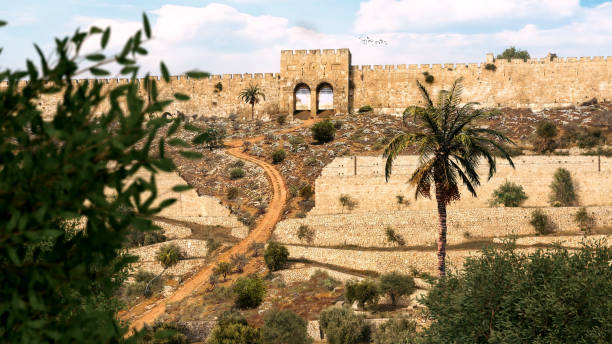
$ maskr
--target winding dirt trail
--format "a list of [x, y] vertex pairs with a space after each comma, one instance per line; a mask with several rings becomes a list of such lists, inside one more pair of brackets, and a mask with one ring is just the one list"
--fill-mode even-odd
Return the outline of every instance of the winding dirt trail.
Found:
[[[165, 312], [167, 304], [182, 300], [208, 283], [208, 279], [217, 263], [223, 261], [229, 262], [231, 256], [238, 253], [246, 254], [252, 242], [268, 242], [276, 223], [280, 220], [287, 198], [287, 191], [284, 179], [278, 170], [268, 162], [243, 152], [243, 146], [245, 141], [253, 143], [263, 140], [263, 135], [243, 140], [235, 140], [226, 142], [226, 152], [235, 157], [255, 164], [263, 168], [272, 186], [273, 193], [266, 213], [248, 236], [230, 249], [219, 256], [216, 261], [204, 267], [177, 289], [174, 294], [167, 298], [160, 300], [154, 305], [154, 300], [147, 300], [124, 312], [119, 313], [119, 318], [124, 321], [130, 321], [130, 333], [134, 330], [139, 330], [146, 324], [153, 324], [157, 318]], [[276, 134], [284, 134], [313, 124], [317, 120], [309, 119], [298, 126], [280, 131]]]

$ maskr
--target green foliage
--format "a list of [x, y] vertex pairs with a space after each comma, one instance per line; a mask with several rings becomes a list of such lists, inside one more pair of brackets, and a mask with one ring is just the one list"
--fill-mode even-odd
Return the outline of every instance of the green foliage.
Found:
[[248, 258], [243, 254], [239, 253], [236, 254], [231, 256], [230, 259], [231, 263], [238, 273], [242, 273], [244, 269], [244, 268], [248, 262]]
[[358, 204], [359, 203], [350, 196], [345, 194], [342, 194], [339, 198], [339, 202], [341, 203], [343, 211], [345, 207], [349, 209], [349, 210], [353, 210]]
[[166, 269], [175, 266], [184, 255], [178, 246], [174, 244], [167, 244], [161, 246], [156, 253], [156, 260]]
[[590, 234], [592, 230], [595, 225], [595, 219], [593, 216], [588, 213], [585, 207], [581, 207], [576, 213], [574, 217], [575, 222], [577, 223], [580, 230], [586, 234]]
[[387, 229], [386, 227], [386, 236], [387, 242], [396, 244], [400, 246], [404, 246], [405, 245], [405, 241], [403, 237], [392, 228], [388, 227]]
[[217, 324], [213, 329], [207, 340], [206, 344], [263, 344], [261, 337], [260, 331], [248, 325], [247, 321], [238, 311], [229, 311], [221, 315]]
[[232, 273], [233, 267], [231, 263], [229, 262], [218, 262], [214, 269], [214, 274], [221, 275], [223, 275], [224, 282], [225, 281], [227, 280], [227, 275]]
[[425, 77], [425, 82], [431, 84], [435, 81], [435, 80], [434, 76], [430, 74], [426, 74]]
[[149, 231], [143, 231], [132, 227], [128, 235], [127, 242], [127, 248], [139, 247], [153, 244], [166, 241], [167, 239], [162, 229], [151, 230]]
[[298, 229], [297, 236], [299, 240], [305, 241], [309, 243], [312, 243], [314, 239], [315, 234], [314, 230], [309, 228], [309, 226], [305, 225], [300, 225]]
[[251, 105], [252, 111], [252, 115], [251, 119], [254, 120], [254, 108], [255, 104], [259, 103], [262, 99], [265, 100], [265, 95], [260, 88], [256, 85], [251, 84], [245, 88], [240, 92], [238, 97], [244, 102]]
[[214, 93], [219, 93], [223, 90], [223, 86], [221, 82], [219, 82], [215, 84], [214, 89]]
[[421, 343], [418, 339], [419, 337], [416, 330], [416, 324], [414, 321], [404, 318], [398, 318], [394, 319], [390, 319], [377, 327], [372, 336], [372, 340], [373, 344], [412, 344]]
[[[142, 46], [149, 38], [150, 29], [145, 19], [143, 28], [127, 39], [121, 51], [105, 51], [112, 30], [93, 27], [87, 31], [76, 30], [73, 35], [56, 39], [52, 51], [44, 52], [36, 45], [37, 61], [26, 60], [26, 70], [1, 70], [0, 80], [4, 85], [0, 90], [0, 235], [2, 242], [0, 246], [0, 338], [6, 343], [78, 343], [82, 342], [105, 343], [122, 341], [127, 328], [117, 322], [118, 303], [114, 296], [127, 276], [127, 266], [136, 259], [126, 255], [123, 250], [131, 229], [146, 231], [155, 229], [151, 221], [143, 219], [172, 204], [173, 199], [154, 204], [157, 193], [155, 174], [159, 171], [173, 171], [175, 166], [165, 155], [164, 145], [182, 125], [178, 118], [164, 136], [158, 133], [168, 123], [161, 119], [146, 122], [145, 117], [162, 112], [174, 99], [159, 99], [156, 80], [145, 78], [141, 89], [135, 77], [141, 72], [137, 60], [148, 51]], [[99, 80], [73, 82], [86, 74], [107, 75], [112, 68], [120, 77], [129, 79], [126, 83], [109, 85]], [[49, 118], [44, 120], [38, 106], [41, 96], [50, 96], [56, 100]], [[96, 42], [97, 53], [82, 56], [82, 46]], [[132, 178], [143, 168], [153, 173], [150, 178]], [[82, 227], [75, 228], [67, 223], [83, 219]], [[152, 153], [153, 142], [161, 142]], [[116, 195], [109, 200], [106, 191]], [[162, 72], [168, 69], [161, 63]]]
[[[139, 270], [134, 276], [134, 282], [126, 286], [125, 291], [125, 296], [131, 298], [139, 296], [145, 296], [145, 292], [146, 286], [149, 282], [155, 278], [155, 274], [143, 270]], [[154, 293], [161, 291], [163, 284], [163, 279], [156, 279], [151, 283], [150, 288], [151, 292]]]
[[245, 170], [241, 168], [232, 168], [230, 171], [230, 178], [234, 180], [242, 178], [245, 176]]
[[579, 148], [592, 148], [599, 145], [603, 144], [605, 138], [601, 129], [597, 128], [590, 129], [584, 129], [582, 133], [577, 137], [577, 144]]
[[381, 294], [389, 295], [393, 306], [397, 306], [397, 303], [402, 296], [410, 295], [414, 292], [415, 288], [415, 283], [413, 277], [403, 274], [396, 272], [384, 274], [378, 278], [378, 287]]
[[562, 168], [558, 168], [553, 176], [553, 180], [550, 186], [551, 190], [549, 201], [552, 206], [558, 207], [573, 206], [577, 204], [577, 198], [573, 181], [570, 172], [566, 169]]
[[292, 136], [289, 138], [289, 142], [294, 148], [304, 143], [304, 141], [303, 137], [299, 136]]
[[509, 61], [513, 59], [523, 59], [523, 61], [525, 61], [530, 58], [530, 57], [529, 53], [525, 50], [520, 50], [513, 46], [511, 46], [505, 50], [500, 54], [497, 55], [497, 59], [505, 59]]
[[496, 71], [497, 68], [495, 64], [491, 63], [487, 63], [484, 68], [486, 69], [484, 70], [495, 71]]
[[287, 154], [286, 153], [283, 149], [278, 149], [274, 151], [273, 151], [271, 155], [272, 156], [272, 160], [274, 164], [277, 164], [285, 160]]
[[360, 113], [364, 113], [373, 111], [373, 110], [372, 106], [368, 105], [363, 105], [365, 106], [361, 106], [358, 111]]
[[287, 262], [289, 255], [289, 253], [286, 247], [278, 243], [274, 242], [270, 242], [267, 247], [264, 253], [264, 260], [266, 264], [270, 271], [276, 271], [284, 268]]
[[522, 204], [528, 197], [525, 193], [523, 187], [510, 181], [507, 181], [498, 188], [494, 190], [492, 198], [489, 203], [492, 207], [502, 205], [505, 207], [520, 207]]
[[537, 152], [542, 153], [551, 152], [558, 147], [558, 143], [553, 139], [558, 135], [558, 130], [555, 124], [551, 121], [544, 120], [539, 123], [536, 128], [536, 137], [534, 141], [534, 148]]
[[346, 307], [331, 307], [322, 311], [320, 315], [319, 322], [320, 326], [326, 337], [329, 344], [350, 344], [365, 343], [369, 342], [371, 329], [365, 322], [364, 317], [356, 314], [350, 309]]
[[277, 124], [282, 125], [284, 125], [286, 123], [287, 115], [285, 114], [279, 114], [278, 116], [277, 114], [276, 120]]
[[226, 129], [222, 127], [216, 127], [212, 126], [207, 128], [201, 133], [194, 138], [193, 142], [196, 144], [204, 144], [212, 151], [213, 149], [222, 147], [224, 143], [223, 142], [227, 135]]
[[226, 192], [226, 196], [229, 200], [233, 200], [237, 198], [239, 196], [240, 192], [239, 188], [235, 187], [229, 187]]
[[158, 322], [151, 327], [146, 325], [143, 327], [143, 334], [138, 342], [144, 344], [187, 344], [188, 342], [184, 333], [186, 329], [182, 326], [176, 323], [164, 323]]
[[266, 287], [263, 280], [257, 276], [255, 277], [240, 277], [233, 283], [232, 289], [235, 296], [234, 300], [237, 307], [242, 308], [254, 308], [260, 305], [264, 298], [266, 291]]
[[425, 298], [424, 303], [433, 322], [425, 334], [428, 343], [609, 343], [612, 338], [612, 297], [610, 299], [612, 271], [609, 263], [612, 259], [612, 249], [605, 244], [597, 244], [570, 251], [560, 248], [545, 251], [539, 250], [528, 254], [515, 251], [512, 247], [501, 249], [486, 248], [481, 256], [474, 256], [466, 259], [462, 272], [440, 280]]
[[243, 168], [245, 166], [245, 162], [242, 160], [236, 159], [238, 160], [233, 161], [230, 165], [230, 167], [235, 168]]
[[307, 344], [312, 343], [312, 339], [308, 336], [307, 329], [307, 322], [292, 311], [288, 310], [271, 310], [264, 317], [264, 324], [261, 330], [263, 342], [267, 344]]
[[301, 197], [307, 200], [311, 199], [314, 195], [314, 192], [310, 184], [307, 184], [300, 188], [299, 193], [300, 197]]
[[371, 280], [355, 281], [350, 280], [345, 283], [345, 299], [351, 304], [356, 300], [362, 309], [368, 306], [375, 305], [379, 298], [379, 291], [377, 286], [375, 282]]
[[330, 120], [325, 120], [314, 124], [311, 128], [313, 139], [320, 143], [325, 143], [333, 141], [335, 137], [335, 132], [336, 130], [333, 124]]
[[534, 227], [535, 231], [538, 235], [546, 235], [554, 232], [554, 226], [547, 215], [540, 209], [535, 209], [531, 214], [530, 224]]

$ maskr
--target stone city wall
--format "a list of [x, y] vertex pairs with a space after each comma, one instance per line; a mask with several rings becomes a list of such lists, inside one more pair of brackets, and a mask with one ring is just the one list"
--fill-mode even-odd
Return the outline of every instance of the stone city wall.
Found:
[[[315, 182], [315, 208], [311, 209], [310, 215], [335, 214], [350, 211], [342, 208], [339, 198], [342, 194], [348, 195], [357, 201], [358, 205], [351, 212], [370, 212], [406, 209], [411, 210], [436, 209], [435, 201], [421, 197], [415, 201], [414, 190], [407, 183], [410, 176], [417, 166], [418, 156], [400, 156], [395, 161], [391, 178], [387, 183], [384, 176], [384, 158], [359, 156], [360, 157], [338, 157], [323, 169], [321, 175]], [[487, 180], [488, 170], [484, 163], [477, 169], [481, 177], [481, 185], [476, 188], [479, 197], [475, 198], [463, 187], [461, 187], [462, 199], [449, 205], [449, 209], [480, 208], [487, 208], [493, 191], [507, 180], [521, 185], [528, 197], [523, 206], [528, 207], [544, 207], [549, 205], [550, 186], [556, 169], [563, 167], [571, 172], [580, 205], [589, 206], [606, 206], [612, 204], [612, 158], [601, 157], [601, 168], [598, 172], [598, 158], [590, 156], [519, 156], [513, 158], [515, 169], [504, 160], [497, 158], [497, 171], [491, 180]], [[398, 204], [397, 195], [402, 195], [409, 205]]]
[[[391, 228], [403, 237], [407, 246], [431, 246], [437, 238], [438, 224], [438, 217], [436, 210], [411, 211], [403, 210], [383, 212], [309, 216], [302, 219], [288, 219], [277, 224], [274, 235], [279, 242], [287, 244], [305, 244], [306, 242], [298, 238], [298, 228], [303, 225], [314, 231], [314, 239], [311, 245], [320, 246], [330, 246], [353, 245], [363, 247], [381, 247], [396, 246], [387, 242], [386, 229]], [[490, 239], [496, 237], [503, 237], [514, 234], [522, 236], [536, 234], [529, 222], [532, 209], [526, 208], [481, 208], [479, 209], [455, 209], [448, 212], [447, 224], [448, 228], [447, 242], [452, 245], [473, 241], [479, 239]], [[543, 210], [559, 231], [579, 231], [573, 215], [579, 210], [576, 206], [567, 208], [544, 208]], [[586, 209], [595, 220], [596, 227], [612, 227], [612, 206], [606, 207], [590, 207]]]

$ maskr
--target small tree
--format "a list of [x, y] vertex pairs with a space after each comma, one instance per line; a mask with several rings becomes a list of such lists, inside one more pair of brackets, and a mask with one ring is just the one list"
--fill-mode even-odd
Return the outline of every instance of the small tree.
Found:
[[524, 201], [528, 198], [524, 191], [523, 187], [519, 185], [512, 182], [507, 181], [498, 188], [493, 192], [493, 196], [489, 203], [493, 206], [503, 205], [505, 207], [520, 207]]
[[145, 289], [145, 296], [150, 297], [150, 287], [152, 282], [160, 277], [167, 269], [176, 265], [180, 261], [183, 256], [183, 254], [178, 246], [174, 244], [167, 244], [161, 246], [158, 250], [155, 257], [157, 262], [161, 264], [163, 268], [162, 272], [152, 279], [147, 285]]
[[324, 143], [333, 141], [335, 137], [335, 132], [336, 130], [333, 124], [330, 120], [325, 120], [314, 124], [311, 128], [313, 139], [320, 143]]
[[511, 62], [511, 59], [523, 59], [523, 61], [525, 61], [530, 58], [530, 57], [529, 53], [525, 50], [520, 50], [513, 46], [511, 46], [503, 51], [502, 53], [497, 55], [498, 60], [499, 59], [506, 59]]
[[265, 95], [257, 85], [250, 84], [250, 85], [241, 91], [239, 95], [239, 98], [246, 103], [251, 105], [252, 113], [251, 120], [255, 119], [254, 118], [254, 108], [255, 104], [259, 103], [261, 99], [265, 100]]
[[263, 280], [257, 276], [255, 277], [239, 277], [234, 283], [232, 287], [235, 297], [235, 303], [238, 308], [254, 308], [260, 305], [264, 298], [266, 291], [266, 287]]
[[534, 142], [534, 149], [538, 152], [542, 153], [551, 152], [557, 147], [557, 142], [553, 139], [557, 136], [558, 132], [556, 125], [552, 122], [546, 120], [539, 123], [536, 128], [536, 138]]
[[593, 216], [588, 213], [585, 207], [581, 207], [576, 213], [574, 217], [575, 222], [577, 223], [580, 230], [586, 235], [586, 234], [590, 234], [595, 224], [595, 220]]
[[413, 293], [415, 289], [415, 283], [413, 277], [396, 272], [392, 272], [383, 275], [379, 277], [378, 286], [381, 294], [389, 295], [393, 306], [396, 307], [399, 300], [402, 296], [409, 295]]
[[258, 257], [261, 253], [265, 246], [265, 244], [263, 243], [257, 242], [253, 242], [249, 245], [249, 249], [253, 252], [253, 257]]
[[264, 260], [270, 271], [276, 271], [284, 268], [287, 262], [289, 255], [289, 253], [286, 247], [278, 243], [274, 242], [270, 242], [267, 247], [264, 254]]
[[299, 240], [304, 240], [309, 243], [312, 243], [314, 239], [315, 234], [314, 230], [310, 229], [307, 225], [300, 225], [298, 229], [297, 236]]
[[272, 156], [272, 160], [274, 164], [277, 164], [281, 162], [286, 158], [286, 154], [285, 150], [281, 149], [276, 149], [278, 150], [273, 151], [271, 155]]
[[231, 256], [230, 261], [231, 259], [231, 265], [233, 265], [238, 273], [242, 273], [244, 269], [244, 268], [248, 262], [248, 258], [243, 254], [239, 253], [236, 254]]
[[211, 287], [210, 289], [211, 291], [215, 289], [215, 288], [219, 282], [219, 275], [215, 269], [213, 269], [213, 271], [209, 277], [208, 281]]
[[215, 273], [223, 276], [223, 280], [227, 282], [227, 275], [231, 273], [233, 269], [232, 264], [228, 262], [218, 262], [215, 268]]
[[360, 282], [348, 280], [345, 284], [345, 298], [351, 305], [354, 301], [358, 302], [360, 308], [364, 308], [367, 306], [374, 305], [377, 303], [379, 296], [379, 291], [377, 286], [375, 282], [371, 280], [364, 280]]
[[573, 206], [577, 204], [577, 198], [571, 174], [567, 169], [562, 168], [558, 168], [555, 172], [553, 177], [553, 181], [550, 186], [551, 190], [550, 199], [550, 204], [556, 207], [563, 206], [561, 207], [569, 206]]
[[386, 230], [386, 237], [388, 242], [396, 244], [400, 246], [404, 246], [405, 245], [405, 241], [403, 237], [392, 228], [388, 227]]
[[308, 344], [312, 343], [312, 339], [308, 336], [306, 321], [290, 310], [271, 310], [264, 317], [264, 324], [261, 330], [262, 336], [264, 343], [295, 344]]
[[353, 210], [357, 205], [359, 203], [350, 196], [345, 194], [342, 194], [339, 198], [339, 202], [341, 203], [342, 207], [342, 212], [343, 212], [345, 207], [349, 209], [349, 210]]
[[366, 324], [363, 316], [356, 315], [352, 310], [346, 307], [330, 307], [321, 312], [319, 320], [320, 327], [326, 336], [328, 344], [354, 344], [368, 342], [370, 338], [370, 327]]
[[249, 326], [245, 317], [237, 311], [227, 311], [220, 316], [217, 324], [211, 332], [207, 340], [206, 344], [263, 344], [259, 330]]
[[530, 223], [534, 228], [538, 235], [546, 235], [551, 233], [554, 231], [554, 227], [549, 218], [541, 209], [535, 209], [531, 214], [531, 218]]
[[390, 319], [378, 326], [378, 328], [373, 332], [372, 340], [374, 344], [412, 344], [421, 343], [418, 339], [419, 337], [416, 328], [416, 322], [405, 318], [398, 318], [394, 319]]

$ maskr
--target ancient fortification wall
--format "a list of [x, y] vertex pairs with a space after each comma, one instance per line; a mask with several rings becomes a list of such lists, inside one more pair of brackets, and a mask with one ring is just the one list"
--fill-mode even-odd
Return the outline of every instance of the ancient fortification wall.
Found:
[[[328, 49], [324, 50], [281, 50], [279, 73], [255, 74], [234, 74], [216, 75], [204, 80], [192, 80], [183, 76], [172, 77], [169, 84], [160, 81], [159, 93], [162, 98], [171, 98], [176, 91], [192, 96], [190, 101], [173, 103], [167, 111], [174, 113], [180, 111], [188, 115], [220, 116], [225, 117], [232, 113], [245, 117], [250, 117], [250, 106], [238, 99], [239, 92], [250, 84], [259, 85], [267, 98], [255, 107], [257, 117], [264, 118], [280, 113], [293, 113], [295, 106], [295, 90], [305, 84], [310, 90], [310, 111], [316, 116], [319, 90], [324, 85], [330, 85], [333, 90], [333, 106], [336, 112], [345, 113], [356, 110], [363, 105], [372, 105], [376, 111], [391, 114], [400, 114], [407, 106], [419, 104], [422, 100], [416, 85], [416, 80], [424, 82], [425, 72], [434, 77], [433, 84], [423, 83], [434, 93], [449, 86], [456, 78], [464, 77], [464, 101], [477, 101], [488, 107], [529, 107], [534, 108], [570, 106], [595, 98], [601, 101], [612, 101], [612, 57], [549, 58], [522, 60], [494, 60], [492, 54], [488, 54], [484, 63], [450, 63], [444, 64], [352, 66], [350, 49]], [[39, 105], [47, 115], [51, 115], [59, 98], [55, 96], [46, 96]], [[126, 83], [126, 79], [103, 79], [103, 84], [110, 86]], [[489, 63], [495, 64], [495, 71], [484, 67]], [[221, 84], [222, 91], [216, 89], [216, 84]], [[143, 82], [139, 80], [142, 93]]]
[[[338, 157], [323, 169], [322, 174], [315, 182], [315, 208], [309, 213], [315, 215], [347, 212], [338, 200], [342, 194], [348, 195], [357, 201], [358, 205], [352, 212], [371, 212], [404, 209], [412, 210], [435, 209], [435, 201], [424, 198], [414, 199], [414, 190], [407, 183], [418, 162], [416, 156], [400, 156], [395, 162], [391, 179], [386, 183], [384, 175], [384, 160], [380, 157]], [[494, 190], [507, 180], [522, 185], [529, 198], [524, 202], [524, 207], [544, 207], [549, 205], [550, 186], [555, 171], [561, 167], [570, 171], [576, 186], [580, 205], [589, 206], [607, 206], [612, 204], [612, 158], [601, 158], [601, 171], [598, 171], [598, 158], [589, 156], [520, 156], [513, 158], [516, 169], [512, 168], [505, 160], [497, 159], [497, 172], [491, 180], [486, 179], [488, 171], [486, 163], [477, 168], [482, 178], [481, 184], [476, 190], [479, 197], [473, 198], [465, 187], [461, 189], [462, 199], [449, 205], [451, 209], [480, 208], [489, 208], [488, 202]], [[410, 204], [401, 206], [397, 200], [397, 195], [402, 195]]]

